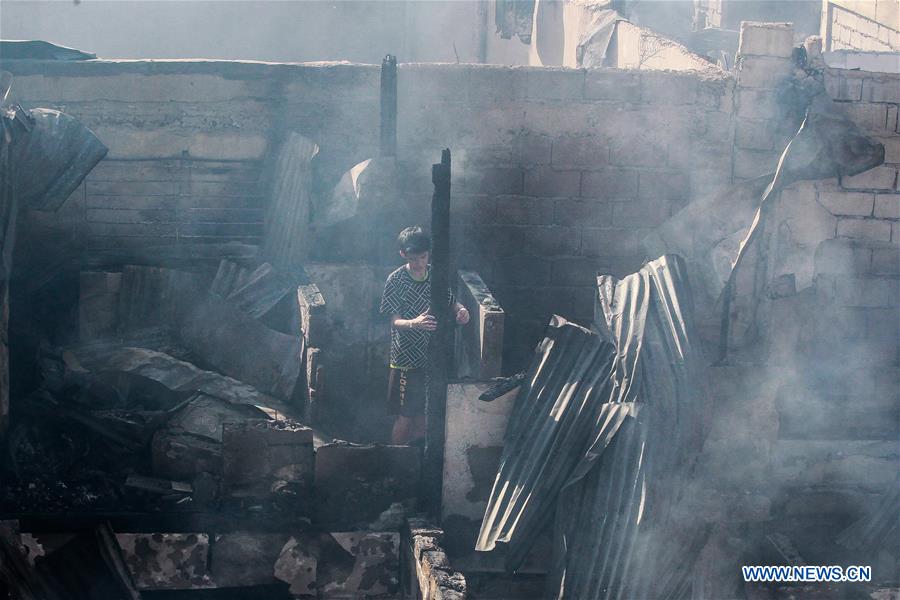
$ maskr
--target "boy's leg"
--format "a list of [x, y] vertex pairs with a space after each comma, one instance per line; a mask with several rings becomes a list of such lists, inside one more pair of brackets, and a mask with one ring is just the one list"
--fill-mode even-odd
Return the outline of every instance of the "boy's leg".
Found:
[[411, 441], [410, 434], [410, 427], [413, 419], [409, 417], [398, 415], [395, 420], [392, 431], [392, 436], [391, 440], [393, 445], [406, 445]]
[[418, 440], [425, 440], [426, 436], [426, 420], [425, 415], [418, 415], [412, 418], [412, 422], [410, 427], [409, 436], [411, 442], [414, 442]]

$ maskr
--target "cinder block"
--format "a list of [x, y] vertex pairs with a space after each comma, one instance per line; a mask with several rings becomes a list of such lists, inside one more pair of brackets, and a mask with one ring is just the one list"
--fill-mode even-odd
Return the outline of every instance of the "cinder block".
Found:
[[591, 169], [606, 166], [609, 161], [609, 146], [607, 141], [594, 136], [586, 137], [566, 137], [553, 141], [551, 163], [556, 168], [574, 167]]
[[637, 196], [638, 184], [638, 171], [618, 168], [608, 168], [598, 171], [584, 172], [582, 177], [581, 196], [590, 198], [619, 199], [633, 198]]
[[837, 236], [859, 239], [890, 241], [891, 229], [890, 223], [886, 221], [873, 219], [839, 219], [837, 226]]
[[611, 164], [624, 167], [647, 166], [655, 166], [664, 165], [667, 161], [667, 150], [664, 144], [658, 139], [647, 136], [631, 135], [611, 141], [610, 156]]
[[737, 116], [752, 120], [763, 121], [775, 118], [779, 114], [779, 110], [774, 91], [770, 90], [756, 89], [739, 89], [737, 98], [738, 104]]
[[605, 259], [609, 257], [626, 257], [638, 255], [642, 252], [640, 241], [652, 230], [648, 228], [612, 229], [603, 229], [585, 228], [582, 233], [582, 256], [597, 256]]
[[878, 77], [868, 78], [864, 80], [862, 89], [861, 100], [868, 102], [895, 103], [900, 103], [900, 88], [895, 77]]
[[650, 200], [655, 199], [681, 201], [686, 200], [690, 195], [690, 187], [687, 176], [680, 172], [668, 171], [641, 171], [639, 175], [639, 198]]
[[468, 191], [479, 193], [496, 195], [501, 194], [522, 194], [524, 177], [522, 169], [512, 168], [489, 168], [484, 170], [471, 169], [466, 173], [463, 182], [463, 188]]
[[512, 257], [497, 258], [494, 263], [495, 280], [498, 285], [529, 286], [547, 285], [550, 281], [550, 261], [545, 259], [531, 256], [516, 256]]
[[551, 226], [553, 227], [527, 227], [521, 228], [523, 236], [520, 242], [519, 252], [532, 255], [541, 256], [568, 255], [578, 255], [581, 244], [581, 233], [580, 228]]
[[862, 79], [857, 77], [849, 77], [840, 72], [827, 71], [825, 79], [826, 89], [829, 94], [833, 99], [837, 100], [860, 101], [862, 94]]
[[793, 44], [793, 26], [788, 23], [767, 23], [742, 21], [740, 29], [739, 54], [744, 55], [757, 55], [790, 58], [792, 54]]
[[884, 163], [900, 163], [900, 136], [892, 136], [890, 137], [885, 137], [877, 138], [877, 141], [883, 144], [885, 151]]
[[525, 134], [516, 137], [513, 143], [515, 154], [521, 164], [526, 165], [538, 164], [541, 165], [551, 163], [551, 151], [552, 141], [550, 137], [541, 135]]
[[874, 307], [888, 307], [896, 304], [898, 287], [895, 279], [837, 277], [835, 281], [835, 299], [836, 303], [843, 306]]
[[571, 226], [610, 226], [612, 219], [612, 207], [610, 202], [597, 199], [566, 199], [555, 200], [554, 223], [558, 225]]
[[[874, 103], [853, 102], [843, 106], [853, 122], [865, 131], [881, 131], [885, 129], [893, 130], [893, 121], [888, 128], [887, 121], [888, 114], [891, 114], [891, 108], [897, 109], [889, 105]], [[892, 113], [896, 119], [896, 110]]]
[[741, 87], [752, 88], [776, 88], [780, 82], [791, 75], [793, 68], [791, 59], [766, 56], [754, 56], [740, 56], [738, 66], [738, 82]]
[[656, 227], [666, 221], [670, 215], [670, 206], [667, 200], [661, 199], [649, 199], [647, 200], [633, 200], [622, 202], [613, 202], [613, 226], [622, 228], [633, 227]]
[[841, 184], [843, 188], [851, 190], [894, 190], [897, 172], [896, 168], [890, 166], [882, 165], [869, 170], [854, 176], [841, 178]]
[[875, 194], [874, 215], [876, 218], [889, 219], [900, 219], [900, 194]]
[[819, 192], [819, 202], [830, 212], [835, 215], [846, 216], [861, 216], [865, 217], [872, 216], [875, 196], [873, 193], [851, 192]]
[[900, 275], [900, 250], [895, 246], [889, 246], [881, 248], [873, 248], [871, 271], [875, 274], [880, 275], [895, 276]]
[[733, 101], [734, 81], [730, 78], [723, 78], [719, 79], [699, 79], [698, 86], [697, 105], [705, 108], [716, 109], [726, 114], [732, 112], [733, 108]]
[[640, 75], [641, 102], [651, 104], [666, 104], [679, 105], [694, 104], [697, 98], [698, 88], [696, 75], [685, 75], [662, 71], [642, 71]]
[[814, 260], [816, 274], [836, 274], [859, 275], [869, 272], [871, 249], [860, 245], [850, 240], [844, 239], [829, 239], [822, 242], [815, 251]]
[[[890, 308], [874, 308], [866, 311], [866, 339], [889, 340], [900, 340], [900, 313], [895, 306]], [[900, 286], [895, 286], [895, 303], [898, 298], [898, 292], [900, 292]]]
[[586, 72], [585, 78], [584, 93], [585, 98], [591, 100], [610, 101], [636, 103], [640, 101], [640, 78], [636, 73], [611, 70], [603, 70], [591, 69]]
[[585, 77], [585, 71], [581, 69], [568, 69], [564, 68], [550, 69], [545, 68], [539, 69], [527, 69], [526, 97], [537, 99], [555, 99], [578, 100], [582, 99]]
[[533, 224], [540, 225], [552, 224], [554, 212], [554, 201], [548, 199], [517, 196], [501, 196], [496, 199], [496, 222], [500, 224], [527, 225]]
[[735, 145], [740, 148], [756, 150], [772, 150], [775, 140], [774, 129], [770, 121], [753, 121], [745, 119], [737, 119], [735, 131]]
[[536, 167], [526, 171], [524, 193], [529, 196], [550, 197], [577, 197], [580, 191], [581, 183], [581, 171], [574, 170], [562, 171], [544, 167]]
[[554, 285], [577, 286], [584, 286], [591, 285], [596, 283], [596, 276], [598, 272], [607, 272], [608, 270], [602, 262], [597, 258], [565, 258], [552, 261], [552, 282]]

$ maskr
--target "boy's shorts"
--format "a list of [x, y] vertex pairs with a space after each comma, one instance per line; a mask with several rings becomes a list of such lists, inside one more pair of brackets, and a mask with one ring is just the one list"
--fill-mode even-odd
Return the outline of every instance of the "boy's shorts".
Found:
[[388, 395], [388, 414], [409, 417], [424, 415], [428, 388], [428, 376], [427, 369], [412, 369], [390, 368]]

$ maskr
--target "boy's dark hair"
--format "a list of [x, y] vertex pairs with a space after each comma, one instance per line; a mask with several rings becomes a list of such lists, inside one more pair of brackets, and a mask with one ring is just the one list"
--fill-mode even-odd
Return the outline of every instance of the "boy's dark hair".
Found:
[[413, 226], [402, 230], [398, 236], [397, 240], [400, 250], [405, 253], [420, 254], [431, 250], [431, 238], [428, 234], [424, 233], [421, 227], [417, 226]]

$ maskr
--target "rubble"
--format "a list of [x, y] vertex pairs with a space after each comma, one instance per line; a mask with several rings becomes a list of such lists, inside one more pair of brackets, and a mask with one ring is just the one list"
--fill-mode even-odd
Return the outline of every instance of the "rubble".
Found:
[[314, 462], [312, 430], [308, 427], [282, 422], [260, 421], [246, 421], [224, 424], [222, 438], [224, 483], [232, 492], [252, 490], [270, 491], [277, 482], [294, 485], [295, 493], [309, 493], [312, 487]]
[[315, 466], [315, 491], [317, 520], [322, 523], [349, 526], [364, 525], [374, 520], [395, 502], [408, 502], [418, 495], [420, 456], [418, 448], [405, 446], [355, 445], [344, 442], [323, 445], [316, 449]]

